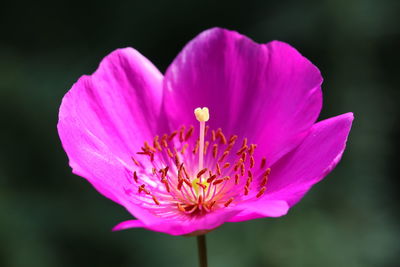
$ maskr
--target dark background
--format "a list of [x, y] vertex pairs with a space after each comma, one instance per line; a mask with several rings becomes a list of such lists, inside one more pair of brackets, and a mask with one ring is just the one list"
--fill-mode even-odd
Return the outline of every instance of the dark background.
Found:
[[355, 121], [342, 162], [330, 176], [318, 185], [285, 217], [226, 224], [208, 235], [209, 266], [314, 266], [337, 267], [399, 266], [400, 255], [399, 202], [399, 96], [400, 0], [271, 1], [97, 1], [80, 2], [66, 1], [15, 1], [0, 5], [0, 122], [0, 266], [12, 267], [29, 266], [197, 266], [195, 238], [175, 237], [140, 229], [111, 233], [111, 227], [131, 217], [123, 208], [98, 194], [86, 181], [72, 174], [56, 131], [58, 109], [63, 96], [81, 75], [93, 73], [102, 58], [116, 48], [130, 46], [136, 48], [163, 71], [187, 42], [204, 29], [215, 26], [236, 30], [260, 43], [276, 39], [290, 43], [319, 67], [324, 77], [324, 106], [321, 119], [351, 111], [355, 113]]

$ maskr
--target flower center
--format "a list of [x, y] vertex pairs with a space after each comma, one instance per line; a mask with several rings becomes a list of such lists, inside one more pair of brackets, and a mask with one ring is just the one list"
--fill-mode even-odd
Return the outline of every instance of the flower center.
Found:
[[269, 174], [271, 170], [267, 166], [266, 158], [262, 157], [258, 164], [254, 155], [257, 144], [248, 144], [248, 139], [244, 137], [241, 142], [238, 142], [238, 135], [232, 135], [227, 139], [221, 128], [211, 130], [205, 124], [209, 119], [209, 113], [207, 108], [196, 108], [195, 115], [200, 125], [200, 130], [197, 138], [193, 126], [183, 126], [169, 134], [165, 134], [161, 137], [155, 136], [151, 144], [144, 142], [143, 147], [132, 159], [136, 166], [132, 176], [134, 181], [137, 185], [139, 197], [145, 206], [154, 213], [161, 216], [174, 216], [181, 214], [194, 216], [202, 215], [217, 209], [224, 208], [252, 199], [261, 197], [265, 192]]

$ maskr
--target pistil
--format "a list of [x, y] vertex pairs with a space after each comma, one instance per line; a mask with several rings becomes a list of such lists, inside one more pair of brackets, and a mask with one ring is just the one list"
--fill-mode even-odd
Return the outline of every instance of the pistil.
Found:
[[[205, 135], [205, 122], [209, 120], [209, 111], [207, 107], [202, 107], [204, 108], [196, 108], [194, 111], [196, 118], [199, 122], [200, 126], [200, 130], [199, 137], [200, 135], [199, 142], [199, 167], [197, 167], [201, 170], [203, 169], [204, 157], [204, 147], [205, 141], [204, 143]], [[202, 176], [198, 177], [201, 184], [201, 177]]]

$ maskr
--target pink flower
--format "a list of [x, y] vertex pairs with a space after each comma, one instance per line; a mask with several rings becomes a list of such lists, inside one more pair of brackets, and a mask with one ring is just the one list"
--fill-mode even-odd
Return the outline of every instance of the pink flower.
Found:
[[[163, 76], [153, 64], [133, 48], [118, 49], [104, 59], [95, 73], [89, 76], [82, 76], [65, 96], [60, 107], [58, 129], [63, 146], [69, 158], [69, 163], [74, 173], [87, 179], [100, 193], [123, 206], [137, 219], [119, 223], [114, 230], [141, 227], [174, 235], [202, 234], [227, 222], [236, 222], [265, 217], [276, 217], [284, 215], [296, 204], [313, 185], [321, 180], [336, 166], [342, 156], [354, 114], [348, 113], [316, 123], [322, 106], [321, 75], [317, 68], [288, 44], [276, 41], [265, 44], [258, 44], [236, 32], [215, 28], [202, 33], [185, 46]], [[205, 127], [204, 165], [199, 167], [199, 124], [192, 111], [199, 107], [208, 107], [211, 116]]]

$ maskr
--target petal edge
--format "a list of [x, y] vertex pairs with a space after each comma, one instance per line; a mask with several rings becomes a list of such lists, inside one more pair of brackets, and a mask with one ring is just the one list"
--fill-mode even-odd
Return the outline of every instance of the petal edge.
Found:
[[298, 202], [312, 186], [321, 180], [334, 169], [339, 162], [343, 154], [354, 117], [352, 113], [346, 113], [317, 123], [312, 127], [309, 133], [302, 143], [295, 149], [271, 167], [272, 171], [268, 184], [267, 194], [269, 198], [285, 200], [292, 206]]

